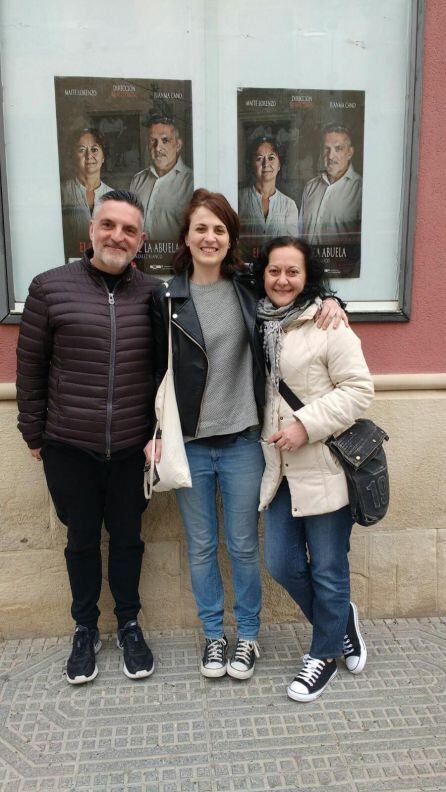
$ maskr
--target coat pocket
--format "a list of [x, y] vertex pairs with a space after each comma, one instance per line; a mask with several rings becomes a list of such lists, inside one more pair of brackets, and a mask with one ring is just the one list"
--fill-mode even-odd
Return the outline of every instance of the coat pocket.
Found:
[[335, 456], [325, 444], [324, 442], [320, 442], [319, 447], [320, 445], [321, 457], [323, 462], [326, 467], [331, 474], [338, 475], [342, 470], [341, 466], [339, 462]]

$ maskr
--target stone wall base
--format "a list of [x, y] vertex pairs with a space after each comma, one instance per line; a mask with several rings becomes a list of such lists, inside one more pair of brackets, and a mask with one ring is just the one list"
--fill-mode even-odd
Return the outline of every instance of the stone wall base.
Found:
[[[416, 617], [446, 614], [446, 390], [394, 390], [378, 392], [369, 416], [388, 431], [390, 440], [386, 447], [391, 476], [391, 506], [385, 519], [371, 530], [354, 526], [350, 559], [352, 577], [352, 595], [364, 617]], [[61, 635], [71, 633], [70, 595], [64, 561], [65, 528], [57, 520], [44, 480], [42, 466], [32, 459], [16, 428], [17, 405], [12, 399], [0, 402], [0, 433], [2, 440], [0, 455], [0, 637], [9, 638]], [[140, 589], [142, 604], [141, 622], [144, 628], [158, 629], [198, 625], [188, 570], [186, 547], [174, 495], [167, 493], [155, 496], [143, 518], [143, 536], [146, 543]], [[284, 622], [300, 618], [291, 599], [264, 572], [264, 603], [262, 616], [265, 622]], [[104, 582], [100, 605], [101, 611], [100, 628], [106, 633], [116, 628], [112, 601], [107, 582], [107, 535], [103, 534]], [[227, 613], [231, 612], [232, 601], [226, 552], [222, 542], [220, 550], [225, 580]]]

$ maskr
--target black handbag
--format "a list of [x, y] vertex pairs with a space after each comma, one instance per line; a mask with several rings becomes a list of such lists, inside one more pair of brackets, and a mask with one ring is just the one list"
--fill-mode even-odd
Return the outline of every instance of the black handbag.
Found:
[[[389, 479], [387, 463], [383, 442], [389, 439], [386, 432], [369, 419], [359, 419], [337, 437], [331, 436], [325, 442], [331, 452], [335, 455], [342, 467], [346, 476], [351, 512], [355, 522], [363, 526], [370, 526], [375, 524], [385, 516], [389, 503]], [[301, 409], [304, 405], [282, 379], [279, 383], [279, 392], [294, 411]]]

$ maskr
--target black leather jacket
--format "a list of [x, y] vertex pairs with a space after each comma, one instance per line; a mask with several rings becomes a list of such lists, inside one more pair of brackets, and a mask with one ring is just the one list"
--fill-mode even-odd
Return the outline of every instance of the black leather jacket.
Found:
[[[167, 365], [168, 323], [168, 302], [166, 298], [170, 296], [172, 301], [172, 340], [175, 389], [181, 422], [184, 435], [192, 437], [196, 435], [200, 416], [201, 406], [207, 378], [208, 362], [202, 331], [190, 291], [188, 273], [183, 273], [173, 277], [168, 283], [164, 283], [153, 294], [152, 320], [155, 343], [155, 374], [157, 385], [162, 381]], [[248, 331], [250, 348], [253, 356], [253, 366], [254, 392], [260, 421], [261, 423], [265, 394], [265, 374], [262, 344], [256, 322], [256, 308], [259, 295], [256, 281], [248, 271], [234, 274], [232, 282], [240, 304], [244, 321]]]

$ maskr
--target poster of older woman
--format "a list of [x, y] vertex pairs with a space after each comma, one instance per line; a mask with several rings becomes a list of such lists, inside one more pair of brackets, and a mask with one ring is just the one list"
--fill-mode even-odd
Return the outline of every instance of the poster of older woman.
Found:
[[78, 258], [88, 244], [90, 223], [95, 206], [99, 198], [113, 188], [101, 180], [101, 170], [105, 162], [107, 146], [104, 138], [96, 128], [87, 127], [74, 134], [72, 141], [72, 176], [61, 183], [62, 211], [65, 254], [67, 258]]

